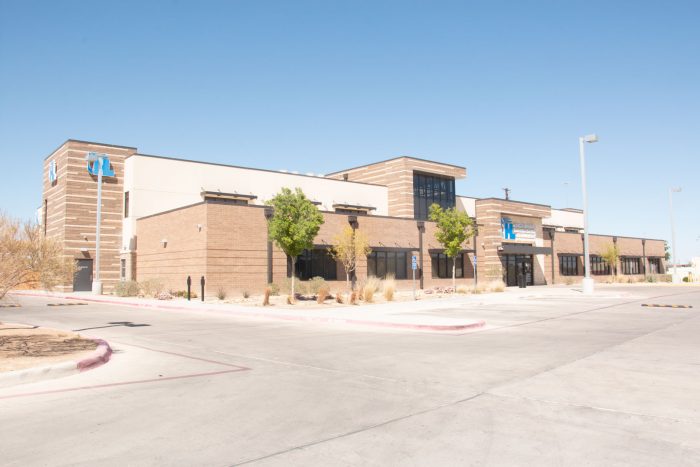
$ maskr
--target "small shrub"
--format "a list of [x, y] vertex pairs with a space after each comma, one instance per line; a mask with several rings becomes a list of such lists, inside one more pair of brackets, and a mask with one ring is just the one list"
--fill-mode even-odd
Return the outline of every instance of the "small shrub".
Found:
[[393, 300], [396, 288], [396, 282], [393, 275], [388, 275], [386, 279], [382, 283], [382, 287], [383, 293], [385, 300], [389, 301]]
[[357, 305], [358, 296], [358, 292], [353, 290], [350, 296], [350, 304], [355, 305]]
[[683, 282], [688, 283], [689, 281], [689, 277], [687, 276], [685, 277], [683, 277], [682, 280]]
[[219, 287], [217, 291], [217, 297], [219, 300], [223, 300], [226, 298], [227, 294], [224, 288], [223, 287]]
[[272, 292], [272, 291], [271, 287], [267, 286], [264, 292], [263, 306], [269, 306], [270, 304], [270, 296]]
[[376, 293], [380, 286], [382, 281], [376, 277], [370, 276], [366, 281], [362, 289], [362, 297], [366, 302], [371, 303], [373, 300], [374, 293]]
[[484, 282], [479, 282], [475, 290], [475, 293], [480, 294], [488, 291], [489, 287], [489, 284]]
[[464, 285], [460, 285], [458, 286], [457, 287], [456, 292], [460, 294], [468, 294], [472, 291], [471, 290], [468, 286]]
[[328, 297], [330, 293], [330, 292], [327, 286], [323, 286], [318, 290], [317, 295], [317, 303], [319, 304], [323, 304]]
[[139, 292], [139, 284], [135, 281], [132, 280], [128, 281], [123, 281], [118, 283], [115, 287], [114, 292], [116, 296], [123, 297], [129, 297], [138, 296]]
[[164, 290], [164, 285], [161, 279], [157, 278], [149, 278], [139, 283], [141, 291], [145, 296], [149, 296], [154, 297]]
[[295, 304], [294, 300], [291, 295], [288, 295], [286, 301], [288, 305], [293, 305]]
[[306, 284], [307, 293], [311, 295], [317, 295], [323, 287], [329, 288], [328, 287], [325, 280], [321, 277], [314, 277], [309, 280]]
[[270, 295], [274, 296], [278, 296], [280, 292], [280, 288], [279, 285], [273, 283], [269, 283], [267, 287], [269, 290]]
[[341, 292], [337, 292], [335, 296], [335, 299], [337, 303], [342, 304], [344, 303], [343, 297]]
[[571, 277], [566, 277], [564, 283], [568, 286], [573, 285], [574, 281]]
[[501, 280], [495, 280], [490, 282], [488, 286], [488, 290], [492, 292], [504, 292], [505, 288], [505, 283]]
[[248, 290], [244, 290], [242, 294], [244, 299], [246, 299], [250, 297], [250, 292]]

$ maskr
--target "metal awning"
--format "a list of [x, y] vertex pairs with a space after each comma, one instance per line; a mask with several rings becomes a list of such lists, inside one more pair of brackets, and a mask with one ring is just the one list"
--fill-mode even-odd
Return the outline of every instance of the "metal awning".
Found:
[[236, 200], [243, 200], [248, 201], [252, 200], [257, 199], [257, 196], [251, 194], [233, 193], [228, 193], [217, 191], [208, 191], [204, 190], [200, 192], [203, 199], [213, 199]]
[[372, 206], [366, 206], [349, 204], [335, 203], [331, 206], [335, 209], [341, 208], [340, 209], [356, 211], [361, 212], [368, 212], [377, 209]]

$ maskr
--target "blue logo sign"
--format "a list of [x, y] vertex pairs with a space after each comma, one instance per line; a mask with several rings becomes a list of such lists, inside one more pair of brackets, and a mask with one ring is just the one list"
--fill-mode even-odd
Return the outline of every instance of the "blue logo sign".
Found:
[[417, 270], [417, 258], [414, 254], [412, 257], [412, 261], [411, 266], [412, 264], [412, 270]]
[[[114, 171], [111, 167], [108, 157], [102, 155], [102, 165], [101, 167], [103, 176], [113, 177], [115, 175]], [[92, 175], [96, 176], [98, 175], [100, 159], [96, 159], [95, 161], [88, 161], [87, 166], [88, 172]]]
[[515, 240], [516, 236], [513, 223], [511, 219], [506, 217], [502, 217], [501, 221], [503, 233], [503, 238], [507, 240]]
[[55, 160], [51, 160], [49, 166], [49, 180], [52, 185], [56, 184], [57, 178], [57, 167], [56, 162]]

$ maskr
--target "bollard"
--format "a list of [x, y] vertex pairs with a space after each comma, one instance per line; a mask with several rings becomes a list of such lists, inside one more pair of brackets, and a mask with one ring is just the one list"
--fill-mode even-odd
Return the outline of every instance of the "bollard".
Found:
[[200, 282], [201, 284], [201, 301], [204, 302], [204, 294], [205, 280], [204, 276], [201, 276]]
[[192, 279], [191, 281], [191, 276], [188, 276], [187, 279], [187, 300], [190, 301], [191, 299], [191, 285]]

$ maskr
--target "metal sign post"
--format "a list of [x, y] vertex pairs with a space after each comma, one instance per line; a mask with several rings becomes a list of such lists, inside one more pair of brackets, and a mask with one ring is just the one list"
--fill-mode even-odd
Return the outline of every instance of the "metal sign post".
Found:
[[477, 254], [473, 255], [474, 275], [474, 291], [476, 291], [477, 287], [478, 276], [477, 275]]
[[103, 176], [114, 176], [114, 172], [110, 167], [109, 159], [106, 154], [101, 154], [89, 152], [86, 157], [88, 173], [97, 176], [97, 198], [96, 221], [95, 261], [94, 264], [94, 277], [92, 283], [92, 292], [96, 294], [102, 294], [102, 284], [100, 280], [100, 254], [101, 226], [102, 194], [102, 182]]
[[417, 257], [414, 255], [412, 255], [412, 259], [411, 263], [412, 269], [412, 275], [413, 281], [412, 279], [413, 287], [413, 297], [415, 301], [417, 299], [416, 294], [416, 277], [415, 277], [417, 266]]

